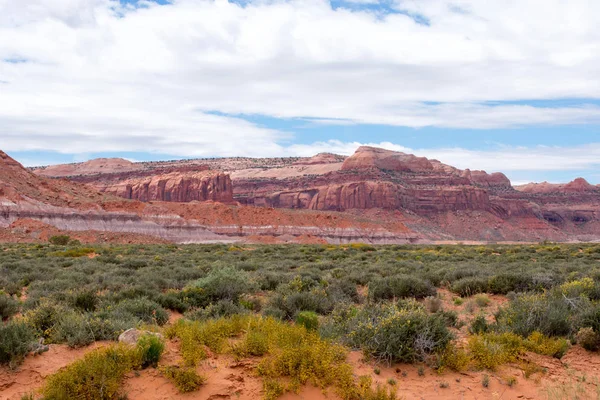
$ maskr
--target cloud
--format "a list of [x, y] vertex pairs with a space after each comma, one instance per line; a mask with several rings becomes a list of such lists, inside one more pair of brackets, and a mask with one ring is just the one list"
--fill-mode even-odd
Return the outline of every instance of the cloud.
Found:
[[[334, 9], [327, 0], [251, 1], [240, 4], [219, 0], [175, 0], [167, 6], [145, 1], [142, 8], [111, 0], [0, 0], [0, 147], [11, 152], [42, 149], [67, 153], [141, 151], [185, 156], [274, 154], [285, 150], [294, 135], [250, 123], [234, 115], [263, 115], [275, 118], [303, 118], [318, 124], [379, 124], [400, 126], [490, 129], [534, 125], [599, 124], [600, 109], [592, 100], [568, 107], [536, 107], [517, 100], [600, 97], [600, 83], [597, 72], [600, 67], [600, 2], [547, 0], [541, 8], [538, 0], [491, 2], [476, 0], [397, 0], [385, 4], [398, 12], [381, 15], [381, 11], [358, 7]], [[407, 14], [423, 16], [430, 24], [420, 24]]]

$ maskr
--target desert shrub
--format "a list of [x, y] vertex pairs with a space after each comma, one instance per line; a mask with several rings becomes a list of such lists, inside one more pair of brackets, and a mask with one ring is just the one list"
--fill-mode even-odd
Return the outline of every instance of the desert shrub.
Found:
[[355, 284], [349, 281], [341, 280], [337, 280], [330, 284], [327, 290], [328, 295], [332, 298], [335, 303], [345, 301], [356, 303], [360, 302], [360, 296], [358, 292]]
[[239, 335], [248, 323], [250, 316], [246, 315], [235, 315], [230, 317], [200, 322], [201, 321], [187, 321], [182, 319], [167, 328], [165, 332], [168, 338], [178, 337], [180, 340], [182, 357], [187, 366], [193, 366], [203, 359], [206, 358], [207, 354], [204, 348], [205, 346], [218, 353], [223, 349], [226, 343], [226, 339], [233, 336]]
[[435, 296], [429, 296], [425, 299], [424, 303], [427, 310], [431, 313], [435, 313], [441, 310], [442, 308], [442, 302], [440, 298]]
[[366, 307], [346, 314], [341, 313], [332, 317], [331, 323], [339, 325], [337, 332], [343, 342], [354, 348], [359, 348], [375, 357], [390, 362], [405, 362], [410, 363], [424, 360], [430, 355], [438, 352], [444, 349], [452, 337], [446, 326], [445, 319], [436, 314], [429, 314], [422, 309], [400, 309], [393, 305], [383, 304]]
[[496, 294], [506, 294], [511, 291], [516, 292], [524, 292], [533, 289], [533, 281], [532, 276], [521, 273], [502, 273], [492, 276], [489, 280], [489, 292]]
[[516, 361], [519, 355], [529, 351], [544, 355], [560, 358], [565, 354], [568, 348], [569, 344], [567, 340], [550, 338], [538, 332], [534, 332], [526, 338], [524, 338], [512, 333], [488, 333], [475, 335], [470, 338], [468, 344], [468, 349], [471, 357], [477, 367], [484, 369], [496, 370], [498, 366], [508, 363]]
[[468, 350], [471, 357], [477, 367], [484, 369], [495, 370], [500, 366], [509, 362], [515, 361], [520, 352], [520, 341], [518, 337], [513, 338], [513, 342], [509, 343], [500, 340], [497, 336], [489, 335], [473, 335], [468, 342]]
[[453, 270], [444, 271], [444, 281], [452, 283], [461, 279], [479, 276], [481, 273], [481, 269], [474, 267], [468, 267], [466, 268], [461, 268]]
[[195, 287], [187, 287], [182, 290], [176, 294], [182, 303], [184, 304], [186, 308], [201, 308], [205, 307], [210, 304], [212, 300], [208, 294], [204, 289]]
[[490, 327], [486, 320], [485, 316], [480, 315], [473, 319], [471, 323], [469, 330], [472, 333], [477, 334], [486, 333], [490, 331]]
[[466, 350], [460, 347], [457, 347], [454, 343], [450, 342], [443, 351], [440, 355], [439, 362], [437, 366], [438, 372], [442, 372], [446, 369], [450, 369], [454, 371], [461, 372], [465, 371], [469, 366], [471, 362], [471, 357]]
[[13, 367], [19, 364], [30, 351], [31, 351], [36, 339], [35, 331], [23, 321], [10, 321], [6, 323], [0, 323], [0, 364], [8, 364]]
[[66, 313], [67, 311], [65, 307], [49, 300], [43, 300], [38, 306], [33, 309], [26, 312], [25, 317], [25, 321], [38, 332], [38, 334], [47, 338], [49, 336], [50, 330], [58, 321], [60, 317]]
[[487, 295], [483, 294], [477, 294], [475, 297], [475, 303], [481, 308], [488, 307], [491, 301], [489, 297]]
[[95, 252], [96, 251], [92, 248], [72, 248], [74, 249], [69, 249], [67, 250], [54, 252], [49, 254], [49, 256], [56, 257], [76, 258], [86, 256]]
[[245, 294], [239, 297], [239, 304], [245, 309], [251, 311], [257, 312], [261, 311], [263, 304], [263, 303], [260, 297], [248, 294]]
[[163, 340], [159, 336], [151, 334], [145, 334], [139, 338], [137, 344], [137, 348], [140, 354], [139, 356], [142, 367], [147, 367], [151, 366], [156, 367], [161, 356], [165, 349], [165, 345]]
[[333, 299], [330, 298], [325, 288], [314, 284], [308, 281], [302, 280], [297, 277], [285, 285], [281, 285], [268, 301], [268, 308], [265, 313], [269, 312], [270, 315], [275, 316], [281, 315], [281, 318], [294, 319], [299, 312], [306, 311], [311, 311], [320, 314], [327, 314], [332, 311], [334, 304]]
[[378, 384], [373, 390], [372, 378], [369, 376], [362, 376], [359, 378], [358, 387], [356, 393], [358, 399], [365, 400], [397, 400], [397, 389], [394, 387], [388, 388]]
[[189, 367], [169, 366], [161, 368], [161, 373], [172, 382], [181, 393], [189, 393], [197, 390], [206, 382], [206, 378], [198, 374], [197, 373], [194, 368]]
[[317, 330], [319, 325], [318, 316], [316, 313], [309, 311], [304, 311], [299, 313], [298, 314], [295, 320], [297, 324], [304, 326], [307, 330]]
[[451, 286], [451, 290], [456, 293], [462, 297], [468, 297], [479, 293], [483, 293], [489, 290], [488, 282], [488, 278], [478, 277], [468, 277], [455, 281]]
[[54, 235], [56, 236], [51, 236], [48, 240], [51, 244], [55, 245], [59, 245], [63, 246], [69, 244], [70, 240], [70, 236], [66, 235]]
[[47, 378], [41, 393], [44, 399], [118, 399], [122, 398], [120, 391], [121, 382], [125, 374], [140, 365], [139, 354], [136, 349], [119, 343], [106, 348], [94, 350], [86, 354], [83, 359], [77, 361]]
[[288, 276], [281, 273], [273, 272], [269, 271], [261, 275], [258, 279], [258, 285], [261, 290], [269, 291], [273, 291], [277, 289], [279, 285], [286, 283], [290, 280]]
[[566, 297], [571, 298], [575, 298], [583, 295], [584, 296], [589, 297], [589, 296], [595, 288], [595, 283], [593, 279], [587, 277], [580, 280], [577, 280], [565, 283], [560, 286], [560, 290]]
[[435, 295], [437, 290], [428, 282], [412, 276], [393, 276], [391, 277], [381, 278], [370, 283], [369, 286], [369, 298], [375, 301], [392, 299], [395, 298], [401, 298], [412, 297], [417, 299]]
[[596, 304], [585, 308], [581, 312], [577, 317], [577, 321], [576, 322], [577, 326], [583, 328], [587, 327], [591, 328], [596, 332], [600, 332], [600, 305]]
[[576, 339], [577, 343], [585, 349], [589, 351], [597, 351], [600, 347], [600, 337], [590, 326], [585, 328], [581, 328], [576, 335]]
[[497, 325], [500, 330], [514, 333], [526, 337], [537, 331], [549, 336], [567, 336], [571, 334], [575, 325], [573, 320], [574, 314], [571, 303], [568, 301], [559, 293], [552, 292], [543, 294], [525, 294], [519, 295], [505, 307], [499, 310], [496, 316]]
[[237, 302], [240, 295], [256, 291], [256, 286], [253, 282], [249, 273], [233, 268], [221, 268], [219, 269], [213, 269], [207, 276], [192, 283], [189, 287], [200, 289], [204, 292], [210, 302], [214, 302], [223, 299], [229, 300]]
[[348, 398], [356, 390], [351, 367], [346, 361], [346, 349], [342, 347], [323, 340], [314, 332], [308, 331], [303, 327], [298, 325], [289, 325], [273, 319], [252, 319], [247, 333], [260, 332], [268, 344], [267, 348], [272, 349], [259, 363], [257, 369], [259, 375], [265, 378], [265, 383], [272, 382], [264, 387], [266, 398], [275, 398], [280, 390], [273, 391], [272, 381], [290, 380], [290, 384], [284, 386], [284, 390], [293, 390], [309, 382], [319, 387], [324, 388], [334, 386], [342, 396], [342, 398]]
[[158, 303], [146, 298], [138, 298], [136, 299], [132, 299], [124, 300], [117, 304], [110, 312], [112, 316], [125, 319], [128, 318], [133, 318], [145, 323], [154, 323], [160, 325], [164, 325], [168, 320], [168, 314]]
[[156, 300], [163, 308], [176, 311], [182, 313], [186, 312], [190, 307], [182, 298], [180, 292], [176, 290], [171, 289], [166, 292], [159, 295]]
[[539, 332], [534, 332], [523, 341], [523, 346], [526, 350], [560, 359], [565, 355], [569, 347], [569, 342], [563, 338], [550, 338]]
[[459, 328], [459, 324], [461, 323], [458, 318], [458, 314], [454, 311], [448, 311], [441, 310], [434, 313], [439, 316], [440, 316], [443, 320], [446, 326]]
[[0, 291], [0, 322], [8, 319], [18, 313], [20, 307], [19, 302], [10, 296], [5, 294]]
[[99, 301], [98, 297], [95, 291], [91, 290], [85, 290], [83, 291], [78, 291], [70, 295], [69, 301], [72, 307], [77, 309], [81, 311], [88, 312], [95, 310]]
[[85, 315], [77, 312], [67, 312], [60, 315], [54, 325], [47, 331], [49, 339], [53, 343], [65, 343], [73, 348], [86, 346], [92, 343], [96, 340], [93, 330], [91, 328]]
[[191, 320], [205, 320], [232, 316], [232, 315], [248, 313], [248, 310], [240, 305], [235, 303], [230, 300], [219, 300], [218, 302], [211, 304], [205, 308], [192, 310], [185, 313], [185, 317]]
[[147, 261], [141, 260], [126, 260], [121, 264], [122, 268], [124, 268], [132, 270], [138, 270], [142, 268], [146, 268], [148, 265]]

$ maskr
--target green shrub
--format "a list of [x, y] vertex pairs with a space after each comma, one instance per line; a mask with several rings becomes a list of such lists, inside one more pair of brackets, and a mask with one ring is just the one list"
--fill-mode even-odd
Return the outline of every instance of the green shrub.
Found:
[[48, 300], [43, 300], [39, 305], [25, 314], [25, 321], [37, 331], [43, 337], [48, 338], [50, 334], [50, 331], [58, 321], [61, 316], [68, 312], [65, 307]]
[[49, 254], [49, 256], [57, 257], [74, 258], [83, 257], [93, 253], [96, 251], [92, 248], [76, 248], [72, 249], [67, 250], [54, 252]]
[[86, 354], [83, 359], [76, 361], [65, 368], [47, 378], [41, 392], [44, 399], [98, 399], [109, 400], [122, 398], [122, 393], [120, 392], [121, 382], [125, 374], [140, 365], [139, 353], [136, 349], [119, 343], [106, 348], [94, 350]]
[[435, 313], [435, 314], [441, 317], [444, 321], [446, 326], [459, 328], [459, 324], [461, 324], [461, 322], [458, 318], [458, 314], [454, 311], [447, 311], [441, 310]]
[[172, 382], [181, 393], [189, 393], [197, 390], [206, 382], [206, 378], [197, 374], [194, 368], [189, 367], [169, 366], [161, 368], [161, 373]]
[[70, 236], [66, 235], [57, 235], [49, 238], [48, 240], [51, 244], [64, 246], [65, 245], [69, 244], [70, 240], [71, 240]]
[[468, 297], [480, 293], [484, 293], [489, 291], [488, 280], [487, 278], [479, 277], [468, 277], [455, 281], [451, 286], [451, 290], [456, 293], [462, 297]]
[[89, 312], [95, 310], [99, 301], [98, 297], [95, 291], [91, 290], [85, 290], [83, 291], [78, 291], [74, 293], [70, 296], [70, 302], [72, 307], [84, 312]]
[[163, 340], [156, 335], [150, 334], [145, 334], [139, 338], [137, 343], [137, 347], [140, 353], [140, 360], [143, 367], [150, 367], [148, 366], [156, 367], [161, 356], [165, 349], [165, 345]]
[[505, 307], [499, 310], [495, 317], [500, 330], [508, 332], [513, 332], [524, 337], [528, 336], [534, 332], [537, 331], [549, 336], [570, 336], [575, 328], [574, 319], [574, 311], [570, 302], [563, 298], [562, 294], [554, 292], [549, 293], [531, 294], [525, 294], [519, 295]]
[[298, 314], [295, 320], [297, 324], [304, 326], [307, 330], [317, 330], [319, 325], [318, 316], [316, 313], [309, 311], [304, 311], [299, 313]]
[[354, 348], [359, 348], [377, 358], [390, 362], [404, 362], [409, 363], [426, 360], [429, 355], [442, 351], [453, 337], [448, 330], [444, 318], [436, 314], [428, 314], [424, 309], [400, 309], [393, 305], [382, 304], [371, 306], [344, 314], [334, 315], [328, 323], [339, 325], [334, 332], [343, 342]]
[[0, 322], [7, 320], [19, 312], [20, 305], [19, 302], [10, 296], [0, 292]]
[[596, 305], [588, 307], [582, 311], [580, 315], [578, 315], [577, 319], [577, 325], [583, 328], [587, 327], [591, 328], [596, 332], [600, 332], [600, 305], [596, 304]]
[[479, 334], [486, 333], [490, 331], [490, 327], [486, 320], [485, 316], [480, 315], [473, 319], [473, 320], [470, 326], [469, 331], [474, 334]]
[[12, 367], [18, 365], [31, 350], [36, 340], [35, 332], [32, 328], [22, 321], [10, 321], [6, 323], [0, 323], [0, 364], [8, 364]]
[[540, 354], [560, 358], [566, 353], [569, 345], [567, 340], [550, 338], [538, 332], [535, 332], [525, 339], [513, 333], [490, 333], [474, 335], [469, 340], [468, 344], [469, 354], [476, 365], [480, 368], [494, 370], [501, 365], [516, 361], [518, 357], [528, 351], [534, 352]]
[[581, 328], [576, 335], [576, 339], [577, 343], [585, 349], [589, 351], [597, 351], [600, 347], [600, 337], [590, 326], [585, 328]]
[[49, 338], [52, 343], [65, 343], [74, 348], [86, 346], [96, 341], [94, 333], [89, 324], [88, 318], [84, 314], [73, 312], [67, 312], [60, 315], [54, 325], [47, 332]]
[[387, 300], [395, 298], [406, 298], [411, 297], [419, 299], [435, 295], [437, 290], [428, 282], [412, 276], [392, 276], [375, 280], [369, 284], [369, 298], [376, 301], [381, 300]]
[[267, 309], [265, 313], [269, 310], [269, 314], [274, 316], [281, 315], [281, 318], [294, 319], [299, 312], [306, 311], [311, 311], [322, 315], [330, 313], [332, 311], [334, 304], [324, 288], [317, 286], [310, 287], [305, 286], [296, 279], [287, 284], [279, 287], [269, 300]]
[[191, 306], [184, 301], [179, 291], [171, 289], [165, 293], [161, 293], [156, 300], [163, 308], [176, 311], [182, 313], [186, 312]]
[[[191, 288], [201, 289], [207, 298], [208, 302], [215, 302], [219, 300], [230, 300], [234, 302], [238, 301], [239, 296], [246, 293], [250, 293], [256, 290], [256, 287], [248, 273], [234, 268], [221, 268], [219, 269], [214, 269], [204, 278], [199, 279], [189, 286]], [[208, 303], [203, 305], [205, 307]]]
[[180, 351], [185, 364], [188, 366], [196, 366], [201, 360], [206, 358], [207, 354], [204, 348], [205, 346], [218, 353], [225, 347], [227, 338], [234, 336], [239, 335], [248, 324], [250, 315], [235, 315], [230, 317], [215, 320], [201, 321], [187, 321], [182, 319], [167, 328], [165, 332], [168, 338], [176, 337], [180, 339]]
[[157, 303], [146, 298], [139, 298], [135, 299], [130, 299], [122, 301], [115, 306], [111, 311], [111, 315], [121, 318], [134, 318], [145, 323], [164, 325], [168, 320], [168, 313]]
[[211, 304], [203, 309], [197, 309], [186, 312], [185, 317], [192, 320], [198, 320], [198, 321], [232, 316], [232, 315], [249, 313], [247, 312], [249, 311], [240, 305], [235, 303], [230, 300], [219, 300], [218, 302]]
[[487, 295], [483, 294], [479, 294], [475, 296], [475, 303], [476, 303], [478, 307], [483, 308], [489, 306], [489, 305], [491, 301], [489, 297]]
[[524, 292], [533, 289], [533, 280], [531, 276], [521, 273], [501, 273], [491, 277], [489, 280], [489, 292], [496, 294], [506, 294], [511, 291], [516, 292]]
[[424, 303], [427, 310], [431, 313], [435, 313], [441, 310], [442, 308], [442, 302], [440, 298], [435, 296], [429, 296], [425, 299]]

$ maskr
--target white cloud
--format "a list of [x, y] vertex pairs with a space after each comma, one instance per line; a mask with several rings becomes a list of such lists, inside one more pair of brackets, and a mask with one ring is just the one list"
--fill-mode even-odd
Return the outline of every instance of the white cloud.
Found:
[[[257, 0], [242, 6], [222, 0], [174, 0], [172, 5], [161, 6], [148, 2], [144, 8], [123, 7], [115, 0], [0, 0], [0, 149], [9, 151], [42, 149], [73, 153], [123, 151], [159, 152], [184, 156], [223, 155], [273, 155], [286, 149], [282, 144], [291, 136], [240, 119], [208, 113], [215, 110], [226, 114], [257, 114], [275, 117], [318, 119], [317, 124], [370, 123], [415, 127], [490, 128], [537, 125], [600, 123], [600, 106], [584, 105], [577, 107], [544, 108], [521, 105], [490, 106], [487, 101], [600, 97], [600, 30], [600, 3], [583, 0], [528, 0], [497, 2], [474, 0], [397, 0], [392, 7], [427, 17], [431, 26], [420, 25], [407, 15], [335, 9], [325, 0]], [[21, 64], [1, 60], [28, 60]]]

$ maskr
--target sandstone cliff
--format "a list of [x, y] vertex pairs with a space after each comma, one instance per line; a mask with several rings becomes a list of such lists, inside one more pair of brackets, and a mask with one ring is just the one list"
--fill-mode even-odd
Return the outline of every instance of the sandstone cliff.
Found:
[[98, 183], [94, 185], [100, 192], [112, 194], [121, 197], [145, 202], [150, 201], [171, 201], [178, 202], [205, 201], [209, 200], [229, 203], [233, 202], [233, 193], [231, 180], [229, 175], [219, 172], [202, 171], [198, 172], [174, 172], [144, 177], [132, 178], [105, 185]]

